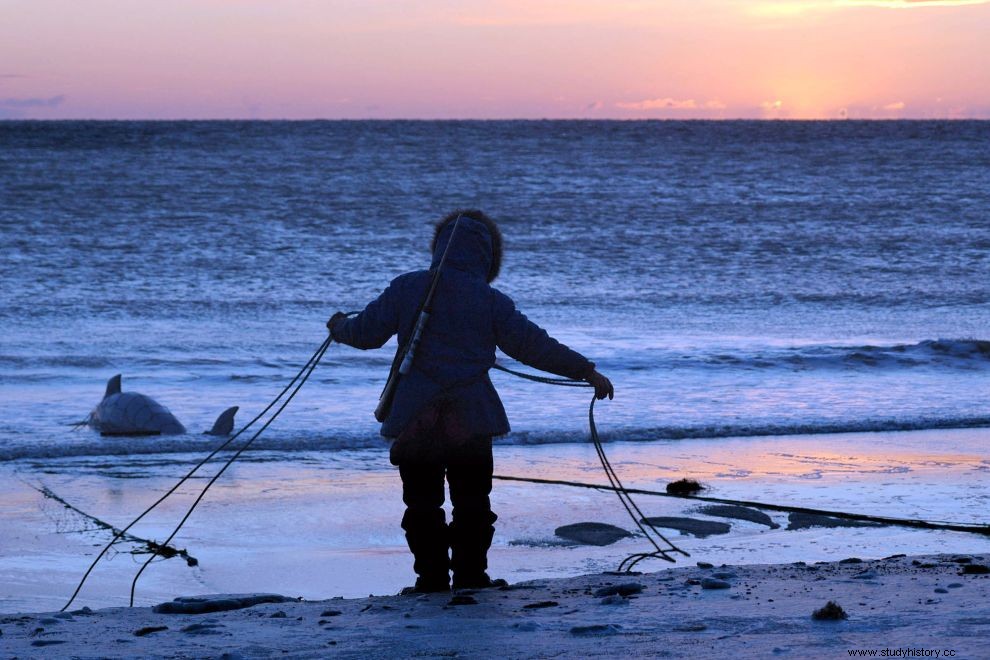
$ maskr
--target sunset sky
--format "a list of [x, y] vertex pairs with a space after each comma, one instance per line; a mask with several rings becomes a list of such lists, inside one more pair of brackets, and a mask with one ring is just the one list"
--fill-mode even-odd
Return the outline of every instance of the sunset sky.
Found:
[[990, 118], [990, 0], [414, 0], [387, 2], [367, 0], [0, 0], [0, 118], [873, 118]]

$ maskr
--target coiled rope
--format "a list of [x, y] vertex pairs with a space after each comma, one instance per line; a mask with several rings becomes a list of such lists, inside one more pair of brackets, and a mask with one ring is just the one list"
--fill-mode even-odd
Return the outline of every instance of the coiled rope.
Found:
[[[611, 486], [609, 489], [615, 492], [624, 508], [636, 526], [655, 550], [631, 554], [624, 558], [617, 567], [619, 572], [630, 572], [634, 566], [645, 559], [659, 558], [673, 563], [677, 562], [670, 553], [678, 553], [688, 558], [690, 554], [676, 546], [651, 524], [634, 501], [629, 490], [625, 488], [611, 464], [603, 448], [597, 429], [594, 416], [594, 408], [596, 397], [592, 396], [588, 413], [590, 435], [600, 462]], [[584, 381], [563, 378], [555, 378], [545, 377], [514, 370], [495, 363], [494, 369], [531, 381], [558, 386], [590, 388], [594, 386]]]

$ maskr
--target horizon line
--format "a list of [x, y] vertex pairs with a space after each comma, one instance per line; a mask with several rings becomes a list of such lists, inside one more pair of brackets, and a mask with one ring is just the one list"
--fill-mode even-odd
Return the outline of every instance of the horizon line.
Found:
[[598, 118], [584, 117], [543, 117], [481, 118], [475, 117], [453, 118], [391, 117], [353, 117], [331, 118], [322, 117], [304, 118], [259, 118], [253, 117], [169, 118], [57, 118], [0, 117], [0, 123], [28, 122], [43, 123], [96, 122], [271, 122], [291, 123], [322, 122], [509, 122], [693, 122], [715, 123], [746, 122], [776, 123], [819, 122], [852, 123], [861, 122], [990, 122], [990, 117], [938, 117], [814, 118], [741, 117], [721, 118], [687, 117], [683, 118], [663, 117], [645, 117], [629, 118], [607, 117]]

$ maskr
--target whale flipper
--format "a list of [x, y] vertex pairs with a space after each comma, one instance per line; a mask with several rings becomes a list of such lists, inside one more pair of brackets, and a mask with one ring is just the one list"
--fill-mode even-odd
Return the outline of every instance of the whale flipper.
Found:
[[232, 432], [234, 424], [234, 417], [240, 407], [234, 406], [220, 414], [211, 430], [205, 432], [206, 434], [218, 436], [228, 435]]
[[121, 393], [121, 374], [118, 374], [108, 380], [104, 398], [112, 395]]

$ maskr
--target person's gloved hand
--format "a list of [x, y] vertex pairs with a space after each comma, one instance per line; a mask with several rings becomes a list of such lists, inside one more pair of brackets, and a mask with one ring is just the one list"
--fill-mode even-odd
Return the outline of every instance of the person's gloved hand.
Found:
[[339, 322], [348, 317], [345, 313], [338, 311], [333, 314], [327, 322], [326, 326], [331, 335], [333, 334], [333, 327]]
[[609, 379], [596, 370], [592, 370], [591, 374], [586, 377], [586, 381], [590, 383], [595, 388], [595, 397], [600, 400], [604, 399], [606, 396], [612, 400], [614, 396], [614, 389], [612, 384]]

